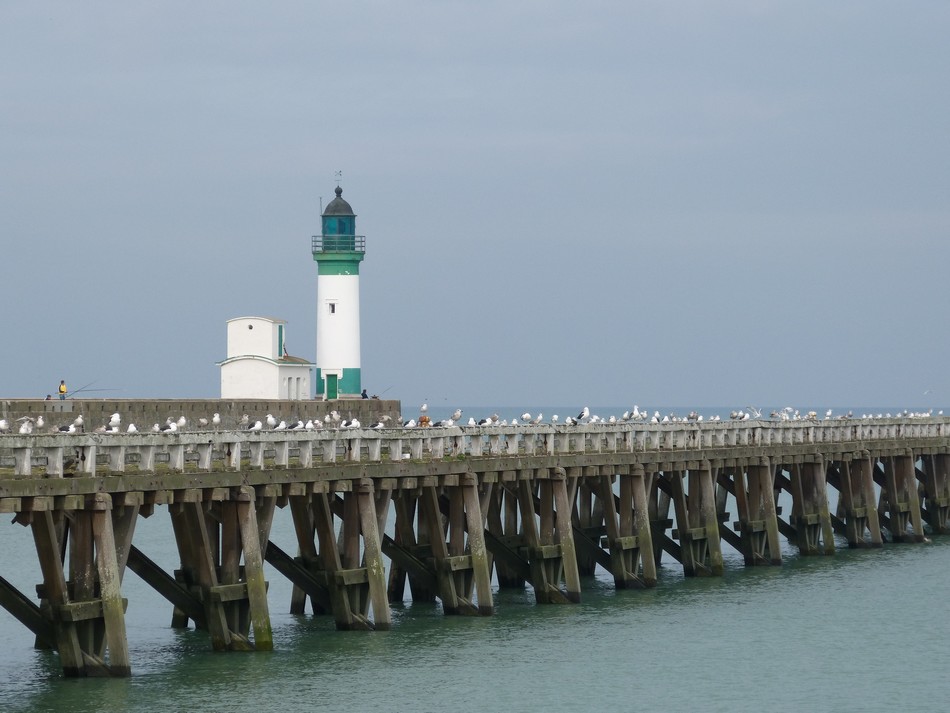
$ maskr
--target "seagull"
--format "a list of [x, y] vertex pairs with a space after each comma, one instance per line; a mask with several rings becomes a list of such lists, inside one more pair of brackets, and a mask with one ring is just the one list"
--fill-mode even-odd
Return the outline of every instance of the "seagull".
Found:
[[275, 430], [286, 430], [288, 426], [288, 425], [285, 420], [281, 420], [277, 425], [272, 427], [274, 431]]
[[82, 430], [84, 423], [82, 414], [79, 414], [73, 422], [73, 425]]
[[152, 428], [152, 432], [160, 432], [161, 428], [159, 424], [155, 423]]
[[186, 419], [182, 414], [177, 421], [177, 426], [179, 429], [183, 429], [188, 421]]
[[288, 430], [301, 430], [305, 428], [305, 423], [301, 420], [298, 419], [293, 425], [289, 426]]
[[409, 420], [403, 423], [403, 427], [406, 428], [413, 428], [417, 425], [415, 419], [409, 419]]
[[381, 429], [385, 427], [384, 421], [380, 420], [373, 424], [370, 428], [375, 429]]
[[247, 430], [252, 431], [261, 431], [263, 427], [262, 422], [260, 421], [256, 421], [251, 425], [249, 426]]
[[543, 418], [543, 414], [539, 413], [532, 421], [532, 425], [536, 425], [540, 424]]
[[160, 428], [161, 431], [165, 433], [173, 433], [178, 431], [178, 424], [174, 421], [170, 421]]
[[551, 420], [552, 424], [556, 424], [558, 422], [559, 418], [560, 417], [556, 414], [554, 414], [553, 416], [552, 414]]
[[360, 428], [361, 424], [358, 419], [354, 418], [347, 423], [345, 427], [350, 428]]
[[428, 408], [428, 407], [427, 403], [423, 403], [420, 408], [420, 413], [422, 413], [423, 414], [427, 412]]
[[492, 425], [493, 421], [491, 417], [487, 417], [482, 419], [478, 421], [477, 425], [481, 426], [485, 426]]
[[585, 406], [575, 419], [578, 421], [583, 420], [589, 418], [590, 414], [589, 407]]
[[202, 428], [204, 428], [208, 426], [209, 422], [207, 418], [202, 417], [198, 419], [198, 425]]
[[133, 434], [132, 433], [137, 433], [137, 429], [134, 423], [130, 423], [127, 429], [127, 433]]
[[72, 423], [68, 425], [62, 425], [58, 426], [57, 430], [61, 433], [67, 433], [72, 434], [77, 432], [77, 427]]
[[468, 426], [476, 426], [477, 424], [476, 419], [475, 421], [474, 417], [470, 417], [467, 423]]
[[39, 415], [36, 420], [35, 424], [37, 428], [42, 428], [44, 427], [45, 423], [43, 415]]
[[266, 423], [269, 428], [274, 429], [278, 424], [277, 420], [272, 414], [268, 413], [266, 416]]
[[304, 425], [305, 430], [314, 430], [315, 428], [314, 421], [311, 419], [306, 422], [305, 427]]
[[212, 417], [211, 422], [215, 429], [216, 429], [220, 426], [221, 420], [219, 413], [215, 412]]
[[115, 428], [119, 426], [121, 422], [121, 417], [119, 413], [113, 413], [110, 418], [108, 425], [111, 428]]
[[462, 413], [462, 409], [456, 409], [452, 415], [451, 420], [456, 422], [460, 420], [461, 418]]
[[9, 432], [10, 428], [9, 422], [5, 419], [0, 419], [0, 433], [5, 433]]
[[19, 428], [19, 433], [24, 435], [31, 434], [33, 431], [35, 420], [31, 417], [23, 417], [17, 420], [22, 422]]
[[245, 427], [249, 425], [249, 417], [245, 412], [238, 423], [239, 428], [240, 427]]
[[526, 423], [531, 421], [532, 417], [530, 413], [526, 412], [521, 415], [521, 420]]

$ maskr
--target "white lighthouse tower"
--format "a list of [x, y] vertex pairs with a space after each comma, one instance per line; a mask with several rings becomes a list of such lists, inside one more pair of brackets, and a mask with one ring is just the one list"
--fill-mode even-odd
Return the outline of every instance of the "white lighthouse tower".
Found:
[[318, 266], [317, 296], [316, 397], [325, 399], [358, 398], [361, 393], [360, 354], [359, 267], [365, 252], [365, 237], [355, 235], [355, 215], [349, 203], [342, 199], [342, 189], [338, 185], [335, 190], [336, 196], [326, 207], [322, 215], [322, 235], [312, 237], [312, 255]]

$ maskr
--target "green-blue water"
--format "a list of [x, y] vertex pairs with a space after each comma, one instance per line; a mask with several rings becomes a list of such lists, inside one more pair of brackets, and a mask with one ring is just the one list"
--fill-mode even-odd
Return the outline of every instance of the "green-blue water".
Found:
[[[206, 633], [170, 629], [171, 607], [130, 571], [123, 583], [134, 677], [120, 680], [63, 679], [56, 654], [33, 650], [33, 636], [11, 616], [0, 609], [0, 710], [5, 711], [338, 711], [629, 711], [943, 710], [948, 704], [950, 639], [950, 537], [935, 537], [932, 544], [886, 545], [882, 550], [849, 550], [840, 538], [834, 557], [801, 558], [785, 544], [783, 567], [745, 569], [739, 556], [724, 544], [727, 572], [722, 578], [685, 579], [677, 562], [665, 558], [655, 590], [616, 592], [605, 573], [584, 581], [583, 602], [572, 606], [537, 606], [531, 592], [496, 591], [496, 615], [488, 618], [444, 617], [437, 603], [395, 606], [390, 632], [335, 632], [331, 617], [289, 616], [290, 584], [268, 566], [269, 596], [276, 651], [269, 653], [212, 653]], [[0, 529], [0, 573], [31, 597], [39, 576], [30, 530], [6, 523]], [[158, 507], [152, 518], [140, 520], [134, 542], [169, 571], [178, 565], [167, 510]], [[272, 538], [287, 551], [295, 549], [289, 511], [278, 511]]]

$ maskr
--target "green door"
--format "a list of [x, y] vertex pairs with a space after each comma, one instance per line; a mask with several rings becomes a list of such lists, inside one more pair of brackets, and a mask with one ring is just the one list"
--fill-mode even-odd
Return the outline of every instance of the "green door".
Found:
[[338, 376], [335, 374], [326, 374], [326, 399], [338, 399]]

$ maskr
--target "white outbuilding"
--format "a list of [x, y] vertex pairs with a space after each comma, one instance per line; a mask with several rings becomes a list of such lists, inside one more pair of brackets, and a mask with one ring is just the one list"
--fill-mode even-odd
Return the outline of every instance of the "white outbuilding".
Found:
[[311, 394], [311, 371], [316, 365], [305, 359], [288, 355], [286, 347], [286, 320], [267, 317], [241, 317], [227, 320], [227, 359], [217, 363], [221, 370], [221, 399], [309, 399]]

